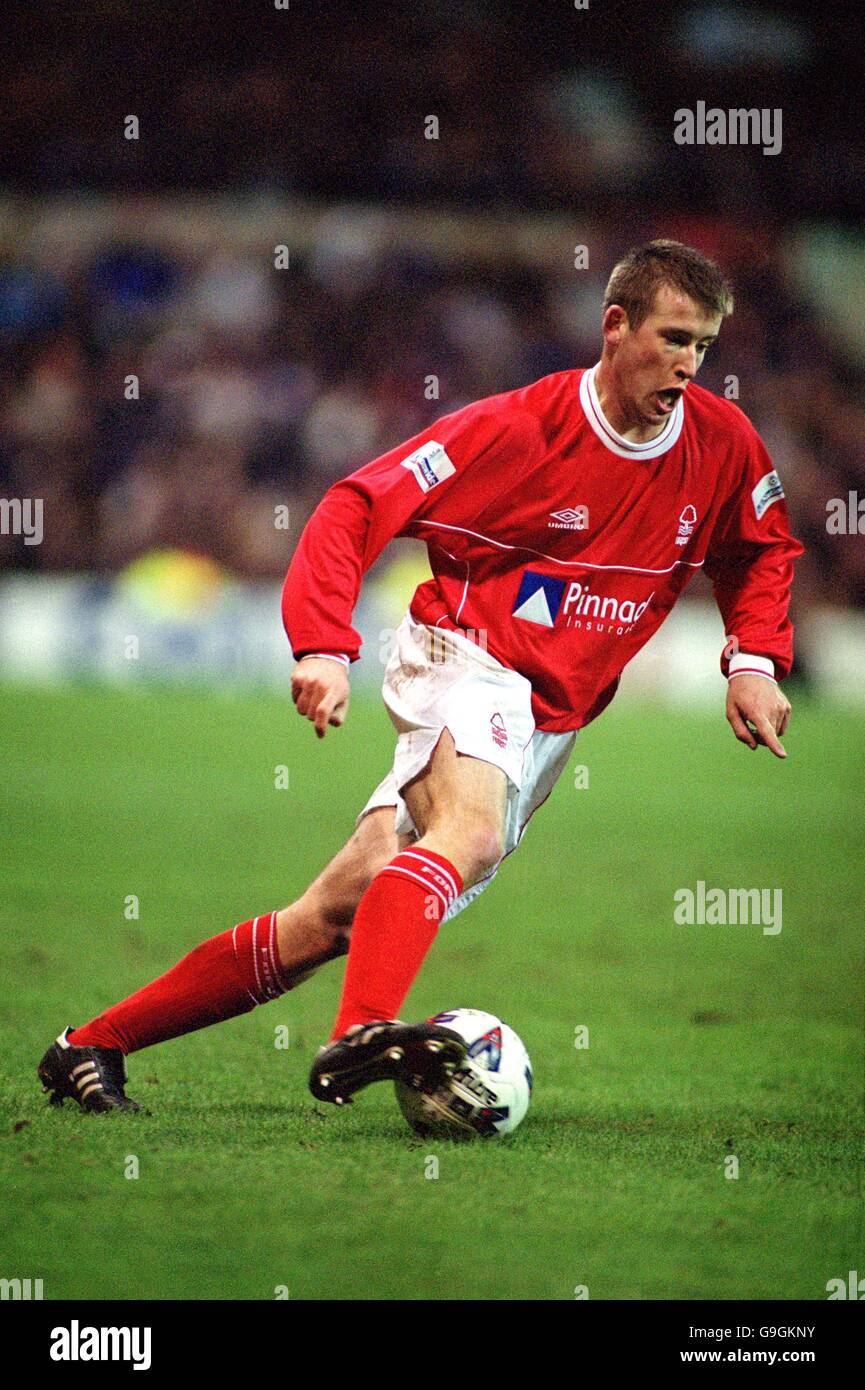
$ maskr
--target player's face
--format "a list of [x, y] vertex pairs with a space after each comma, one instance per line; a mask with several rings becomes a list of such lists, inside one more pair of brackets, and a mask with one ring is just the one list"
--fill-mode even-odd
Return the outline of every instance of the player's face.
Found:
[[718, 336], [723, 317], [710, 313], [682, 292], [665, 285], [658, 290], [652, 311], [635, 330], [630, 328], [625, 317], [616, 351], [615, 366], [623, 397], [628, 401], [635, 423], [658, 426], [669, 416], [701, 366], [706, 351]]

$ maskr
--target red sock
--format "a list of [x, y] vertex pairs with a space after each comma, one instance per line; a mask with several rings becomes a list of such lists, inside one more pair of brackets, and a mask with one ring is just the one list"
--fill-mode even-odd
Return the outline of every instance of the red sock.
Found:
[[284, 994], [276, 943], [276, 912], [251, 919], [200, 944], [166, 973], [69, 1035], [71, 1045], [118, 1048], [126, 1054], [249, 1011], [256, 1005]]
[[378, 873], [361, 899], [354, 920], [341, 1001], [331, 1038], [342, 1037], [351, 1025], [395, 1018], [429, 949], [444, 913], [463, 890], [460, 874], [445, 857], [424, 847], [404, 850]]

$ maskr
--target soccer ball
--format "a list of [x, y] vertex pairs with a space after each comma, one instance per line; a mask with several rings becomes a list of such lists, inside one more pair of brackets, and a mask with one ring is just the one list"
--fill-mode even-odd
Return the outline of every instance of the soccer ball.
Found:
[[514, 1030], [494, 1015], [475, 1009], [456, 1009], [438, 1014], [428, 1021], [442, 1025], [460, 1035], [468, 1045], [468, 1061], [432, 1093], [415, 1090], [403, 1081], [395, 1082], [397, 1099], [403, 1114], [411, 1127], [422, 1136], [469, 1137], [476, 1135], [484, 1137], [500, 1136], [513, 1132], [525, 1116], [531, 1096], [533, 1081], [531, 1063], [523, 1043]]

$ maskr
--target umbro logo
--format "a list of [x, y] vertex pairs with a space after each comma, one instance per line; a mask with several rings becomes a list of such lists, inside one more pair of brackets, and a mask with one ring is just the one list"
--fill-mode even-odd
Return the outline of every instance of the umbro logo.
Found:
[[589, 522], [588, 506], [582, 505], [574, 508], [566, 508], [550, 514], [551, 518], [548, 522], [548, 527], [555, 529], [584, 530], [588, 528]]

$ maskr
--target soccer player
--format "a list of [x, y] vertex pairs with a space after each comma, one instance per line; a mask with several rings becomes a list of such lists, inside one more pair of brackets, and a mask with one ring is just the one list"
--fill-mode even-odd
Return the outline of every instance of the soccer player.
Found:
[[350, 620], [364, 574], [395, 536], [420, 537], [427, 545], [433, 577], [416, 590], [385, 671], [383, 695], [397, 734], [393, 768], [371, 795], [348, 842], [299, 898], [284, 909], [257, 915], [204, 942], [161, 977], [81, 1027], [67, 1028], [43, 1057], [38, 1073], [55, 1104], [68, 1095], [89, 1111], [135, 1107], [124, 1091], [126, 1054], [250, 1010], [296, 986], [321, 964], [348, 951], [342, 995], [331, 1038], [313, 1064], [309, 1087], [318, 1099], [342, 1103], [372, 1081], [395, 1077], [431, 1089], [464, 1060], [464, 1043], [445, 1027], [397, 1021], [405, 998], [440, 927], [488, 885], [565, 767], [576, 736], [614, 697], [624, 666], [657, 630], [690, 580], [702, 567], [711, 580], [727, 636], [720, 667], [727, 680], [726, 715], [737, 740], [780, 757], [791, 707], [777, 684], [792, 666], [792, 631], [788, 610], [793, 561], [803, 548], [790, 535], [782, 485], [758, 433], [737, 406], [695, 385], [694, 379], [733, 302], [720, 268], [693, 249], [666, 239], [635, 248], [613, 270], [604, 299], [601, 360], [592, 368], [562, 371], [458, 410], [333, 486], [309, 520], [288, 570], [283, 593], [283, 620], [298, 664], [292, 676], [292, 700], [319, 737], [346, 720], [350, 669], [361, 645]]

